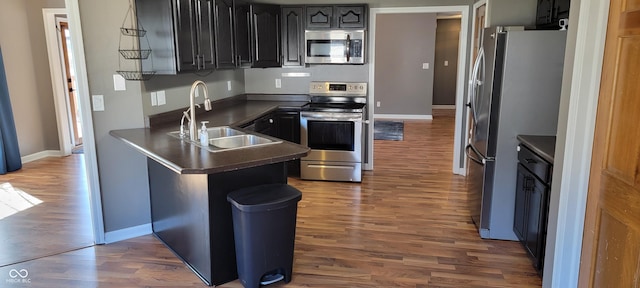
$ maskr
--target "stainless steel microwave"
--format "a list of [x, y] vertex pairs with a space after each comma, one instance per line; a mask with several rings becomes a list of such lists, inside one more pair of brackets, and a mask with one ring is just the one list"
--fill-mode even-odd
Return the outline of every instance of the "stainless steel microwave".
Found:
[[305, 63], [312, 64], [364, 64], [366, 59], [365, 48], [365, 30], [307, 30], [305, 33], [305, 48], [306, 52], [305, 59]]

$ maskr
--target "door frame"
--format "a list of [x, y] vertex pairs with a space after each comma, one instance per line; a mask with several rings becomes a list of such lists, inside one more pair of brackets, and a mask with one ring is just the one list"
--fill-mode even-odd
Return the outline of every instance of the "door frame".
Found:
[[578, 281], [583, 232], [591, 163], [591, 158], [595, 127], [595, 122], [599, 91], [609, 7], [609, 0], [573, 0], [568, 35], [568, 44], [575, 38], [575, 46], [568, 47], [565, 59], [565, 68], [563, 78], [563, 89], [561, 98], [559, 123], [565, 122], [566, 126], [559, 124], [550, 201], [548, 231], [544, 269], [543, 287], [577, 287]]
[[[72, 44], [71, 50], [74, 58], [74, 65], [76, 73], [76, 77], [78, 98], [81, 109], [81, 114], [85, 169], [87, 177], [87, 184], [93, 228], [94, 242], [97, 244], [105, 244], [104, 224], [97, 160], [96, 149], [91, 106], [89, 95], [88, 81], [80, 17], [78, 0], [65, 0], [65, 9], [43, 9], [43, 14], [46, 13], [48, 17], [55, 19], [55, 14], [66, 14], [68, 21]], [[49, 56], [49, 58], [59, 58], [54, 52], [55, 56]], [[63, 82], [57, 81], [59, 84], [52, 84], [61, 86]], [[47, 19], [44, 15], [45, 19], [45, 23], [50, 23]], [[54, 86], [54, 91], [61, 91]], [[47, 29], [45, 26], [45, 33], [49, 33]], [[57, 31], [54, 30], [57, 38]], [[49, 39], [46, 44], [49, 45]]]
[[70, 125], [70, 114], [67, 91], [64, 85], [66, 77], [66, 72], [60, 67], [63, 67], [62, 59], [60, 59], [61, 52], [61, 45], [59, 41], [59, 33], [57, 25], [57, 20], [62, 14], [66, 19], [67, 11], [63, 8], [57, 8], [53, 9], [45, 8], [43, 11], [45, 34], [53, 92], [57, 124], [59, 144], [61, 156], [67, 156], [72, 153], [73, 145], [73, 137]]
[[[376, 20], [378, 14], [397, 14], [420, 13], [443, 13], [452, 12], [461, 14], [461, 28], [458, 47], [458, 59], [456, 89], [456, 105], [455, 127], [452, 168], [454, 174], [465, 175], [465, 168], [461, 166], [463, 153], [461, 148], [463, 143], [462, 130], [463, 120], [466, 109], [464, 109], [465, 85], [465, 80], [467, 69], [467, 59], [470, 5], [453, 6], [435, 6], [413, 7], [371, 8], [370, 12], [369, 35], [370, 39], [369, 46], [369, 90], [367, 103], [375, 103], [375, 44]], [[368, 133], [367, 137], [369, 145], [368, 157], [364, 169], [369, 170], [373, 170], [373, 157], [374, 143], [373, 139], [374, 129], [368, 129]], [[371, 119], [370, 128], [373, 124], [374, 109], [367, 109], [368, 117], [367, 119]]]

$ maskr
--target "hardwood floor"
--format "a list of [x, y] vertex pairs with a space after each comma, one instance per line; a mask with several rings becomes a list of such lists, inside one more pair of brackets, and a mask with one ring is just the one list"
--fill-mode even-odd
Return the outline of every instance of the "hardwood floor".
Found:
[[15, 191], [22, 191], [42, 201], [42, 203], [0, 219], [0, 266], [28, 260], [90, 246], [94, 244], [85, 173], [83, 155], [73, 155], [68, 157], [58, 158], [48, 158], [24, 164], [21, 170], [0, 176], [0, 214], [5, 215], [15, 212], [20, 205], [30, 203], [22, 197], [15, 196]]
[[[465, 178], [452, 174], [453, 111], [434, 111], [434, 121], [405, 121], [404, 141], [375, 141], [375, 170], [366, 172], [362, 183], [325, 182], [290, 179], [290, 184], [303, 191], [303, 199], [299, 202], [293, 278], [290, 284], [276, 283], [269, 287], [539, 287], [542, 282], [520, 244], [513, 241], [481, 240], [470, 218], [466, 203]], [[0, 280], [13, 269], [29, 271], [30, 287], [204, 287], [203, 283], [156, 239], [150, 235], [112, 244], [92, 247], [0, 268]], [[220, 287], [243, 287], [237, 280]]]

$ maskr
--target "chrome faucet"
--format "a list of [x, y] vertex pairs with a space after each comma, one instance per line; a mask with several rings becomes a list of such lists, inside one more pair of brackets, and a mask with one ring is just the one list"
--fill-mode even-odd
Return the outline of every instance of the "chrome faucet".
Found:
[[212, 111], [212, 106], [211, 101], [208, 96], [208, 90], [206, 84], [200, 80], [196, 80], [192, 85], [190, 92], [190, 106], [187, 110], [183, 112], [183, 116], [181, 120], [181, 127], [180, 125], [181, 132], [181, 136], [184, 136], [183, 127], [184, 117], [189, 121], [189, 134], [190, 140], [194, 141], [198, 141], [196, 130], [197, 129], [196, 124], [195, 107], [201, 107], [193, 102], [195, 102], [195, 93], [197, 86], [201, 85], [203, 87], [204, 95], [204, 105], [205, 111]]

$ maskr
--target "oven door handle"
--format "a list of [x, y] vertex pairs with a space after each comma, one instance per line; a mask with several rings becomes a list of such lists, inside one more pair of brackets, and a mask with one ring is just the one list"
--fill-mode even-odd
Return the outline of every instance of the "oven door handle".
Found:
[[307, 120], [320, 121], [346, 121], [363, 122], [362, 113], [338, 113], [306, 112], [302, 112], [300, 117]]

